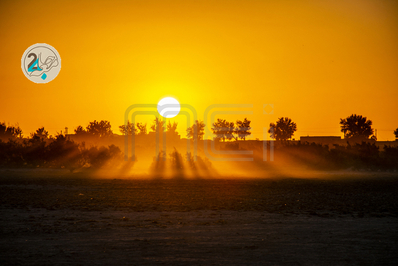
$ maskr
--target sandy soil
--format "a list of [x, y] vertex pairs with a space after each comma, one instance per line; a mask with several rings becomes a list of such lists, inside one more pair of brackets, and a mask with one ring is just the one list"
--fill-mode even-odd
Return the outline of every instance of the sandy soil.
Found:
[[123, 265], [151, 265], [155, 264], [192, 265], [398, 265], [398, 177], [378, 175], [368, 178], [348, 178], [336, 180], [275, 179], [271, 180], [255, 179], [150, 180], [96, 179], [59, 172], [44, 172], [2, 171], [0, 181], [0, 265], [86, 265], [90, 264]]

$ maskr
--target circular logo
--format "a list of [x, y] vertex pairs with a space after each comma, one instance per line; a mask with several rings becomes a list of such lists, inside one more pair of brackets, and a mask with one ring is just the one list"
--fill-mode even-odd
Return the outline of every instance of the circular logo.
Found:
[[28, 79], [35, 83], [47, 83], [53, 80], [57, 76], [61, 69], [61, 59], [59, 54], [55, 48], [47, 44], [42, 43], [38, 43], [33, 45], [26, 49], [22, 57], [21, 62], [21, 67], [24, 74]]

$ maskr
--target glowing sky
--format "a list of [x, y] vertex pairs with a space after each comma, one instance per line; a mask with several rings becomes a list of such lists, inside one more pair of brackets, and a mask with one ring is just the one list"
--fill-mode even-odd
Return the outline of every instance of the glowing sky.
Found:
[[[282, 116], [287, 116], [297, 123], [296, 139], [303, 135], [341, 135], [338, 121], [354, 113], [369, 117], [378, 131], [379, 140], [394, 140], [393, 131], [398, 125], [398, 1], [252, 1], [215, 0], [211, 1], [0, 1], [0, 50], [1, 58], [0, 87], [1, 93], [0, 120], [14, 124], [18, 122], [26, 135], [43, 125], [53, 134], [67, 126], [70, 132], [79, 125], [85, 126], [92, 120], [109, 120], [115, 133], [119, 133], [117, 127], [122, 124], [126, 108], [133, 104], [156, 104], [162, 97], [173, 96], [182, 104], [192, 104], [201, 120], [205, 110], [210, 104], [253, 104], [252, 114], [253, 137], [262, 139], [263, 128]], [[59, 77], [47, 84], [36, 84], [28, 80], [21, 71], [21, 57], [26, 48], [35, 43], [47, 43], [56, 48], [62, 57], [62, 67]], [[178, 130], [184, 137], [186, 126], [184, 117], [178, 115], [174, 120], [180, 123]], [[264, 114], [263, 104], [274, 104], [273, 114]], [[219, 115], [231, 120], [243, 119], [246, 115]], [[153, 120], [152, 116], [137, 118], [143, 122]]]

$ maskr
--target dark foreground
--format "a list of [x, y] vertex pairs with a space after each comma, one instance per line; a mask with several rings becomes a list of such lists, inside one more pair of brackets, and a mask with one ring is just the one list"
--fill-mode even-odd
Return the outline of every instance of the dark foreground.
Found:
[[91, 265], [95, 264], [116, 265], [132, 264], [137, 265], [162, 264], [185, 265], [248, 265], [398, 265], [398, 176], [379, 174], [361, 178], [348, 176], [338, 180], [281, 179], [267, 180], [258, 179], [144, 180], [95, 179], [79, 174], [70, 175], [64, 172], [24, 171], [0, 171], [0, 265]]

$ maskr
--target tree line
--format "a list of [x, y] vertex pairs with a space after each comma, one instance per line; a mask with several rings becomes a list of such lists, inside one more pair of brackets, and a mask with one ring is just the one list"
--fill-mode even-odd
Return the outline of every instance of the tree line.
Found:
[[[251, 136], [251, 121], [246, 118], [242, 120], [237, 120], [236, 123], [228, 121], [224, 119], [217, 119], [217, 121], [213, 123], [211, 129], [215, 139], [224, 141], [229, 140], [246, 140], [246, 137]], [[344, 139], [351, 139], [361, 141], [370, 140], [368, 139], [376, 140], [372, 126], [372, 121], [361, 115], [352, 114], [351, 116], [340, 120], [340, 129], [344, 134]], [[274, 123], [270, 123], [268, 132], [271, 138], [280, 141], [285, 141], [291, 139], [297, 130], [297, 124], [287, 117], [281, 117]], [[187, 138], [197, 140], [203, 140], [205, 125], [201, 120], [196, 120], [193, 125], [187, 128], [186, 133]], [[120, 132], [123, 134], [146, 134], [146, 124], [138, 123], [134, 125], [128, 121], [127, 125], [123, 125], [119, 126]], [[164, 123], [161, 119], [155, 118], [151, 127], [152, 132], [156, 132], [159, 130], [176, 133], [178, 123], [174, 122], [172, 125], [170, 121], [165, 130]], [[398, 140], [398, 127], [393, 133]]]
[[[228, 121], [224, 119], [218, 119], [210, 126], [215, 140], [230, 141], [239, 139], [244, 140], [251, 135], [251, 121], [246, 118], [242, 120], [236, 120], [236, 123]], [[372, 121], [361, 115], [352, 114], [351, 116], [340, 120], [340, 129], [344, 134], [344, 139], [352, 139], [362, 141], [371, 139], [376, 140], [372, 126]], [[297, 124], [287, 117], [281, 117], [274, 123], [270, 123], [268, 132], [271, 138], [280, 141], [285, 141], [291, 139], [297, 130]], [[73, 130], [75, 134], [81, 136], [88, 136], [101, 138], [108, 137], [113, 135], [110, 122], [105, 120], [98, 121], [94, 120], [88, 124], [85, 128], [80, 125]], [[127, 120], [127, 124], [118, 126], [120, 132], [124, 135], [148, 135], [147, 123], [132, 123]], [[177, 134], [178, 123], [169, 121], [167, 125], [163, 119], [156, 117], [150, 127], [150, 132], [161, 132], [165, 131], [172, 134]], [[0, 140], [6, 141], [9, 139], [22, 138], [23, 132], [19, 126], [7, 126], [4, 122], [0, 124]], [[203, 140], [206, 125], [200, 120], [196, 120], [191, 126], [186, 129], [186, 138], [194, 140]], [[398, 140], [398, 127], [393, 133]], [[44, 132], [48, 133], [43, 127], [38, 129]], [[38, 132], [29, 134], [31, 137]]]
[[[29, 138], [22, 139], [22, 130], [18, 125], [8, 126], [4, 123], [0, 123], [0, 167], [54, 167], [67, 168], [72, 171], [77, 168], [87, 167], [96, 169], [114, 164], [119, 164], [123, 162], [123, 155], [118, 146], [112, 145], [105, 147], [86, 147], [84, 142], [80, 144], [70, 140], [63, 134], [58, 133], [55, 137], [49, 135], [48, 131], [43, 127], [38, 128], [35, 132], [31, 133]], [[285, 145], [276, 148], [277, 152], [289, 154], [301, 154], [296, 159], [302, 159], [304, 164], [335, 168], [358, 167], [356, 168], [370, 167], [376, 169], [397, 169], [398, 157], [398, 148], [386, 146], [381, 153], [377, 145], [364, 142], [360, 144], [341, 146], [336, 145], [334, 149], [330, 149], [327, 145], [285, 142]], [[224, 141], [241, 139], [243, 140], [251, 134], [250, 120], [246, 118], [235, 123], [218, 118], [211, 126], [216, 139]], [[367, 140], [374, 137], [373, 133], [372, 122], [365, 117], [353, 115], [340, 120], [341, 129], [347, 139]], [[273, 138], [282, 142], [292, 137], [298, 126], [289, 117], [281, 117], [274, 123], [270, 123], [269, 132]], [[104, 120], [100, 121], [94, 121], [89, 123], [85, 128], [78, 126], [75, 130], [75, 134], [80, 134], [102, 138], [108, 137], [113, 134], [110, 123]], [[163, 120], [156, 118], [150, 128], [153, 133], [162, 130], [176, 135], [178, 123], [169, 121], [167, 125]], [[197, 120], [186, 130], [187, 138], [199, 140], [203, 139], [205, 126], [204, 121]], [[147, 134], [146, 124], [139, 123], [135, 124], [128, 123], [119, 127], [120, 131], [125, 134]], [[177, 166], [181, 159], [176, 150], [170, 157]], [[394, 132], [398, 139], [398, 128]], [[159, 165], [155, 168], [161, 169]]]
[[[235, 125], [235, 122], [229, 122], [224, 119], [217, 119], [217, 121], [213, 123], [212, 128], [213, 134], [215, 135], [215, 139], [229, 140], [233, 139], [237, 140], [239, 138], [245, 140], [247, 136], [251, 135], [250, 129], [251, 129], [250, 125], [251, 121], [246, 118], [243, 120], [237, 120]], [[203, 140], [204, 136], [205, 125], [203, 121], [197, 119], [192, 125], [186, 129], [186, 138], [194, 140]], [[169, 121], [167, 125], [165, 125], [165, 121], [156, 117], [153, 122], [150, 128], [152, 132], [161, 132], [165, 131], [172, 134], [178, 134], [177, 129], [178, 123]], [[120, 132], [124, 135], [128, 134], [129, 135], [135, 134], [136, 135], [143, 135], [147, 134], [146, 128], [147, 124], [139, 123], [133, 124], [128, 121], [127, 120], [127, 124], [119, 126]]]
[[123, 160], [123, 155], [119, 147], [112, 145], [105, 147], [91, 147], [87, 148], [84, 143], [80, 144], [70, 140], [63, 134], [59, 134], [54, 137], [49, 137], [48, 131], [41, 127], [34, 132], [29, 139], [14, 139], [10, 138], [7, 142], [0, 141], [0, 167], [16, 167], [20, 168], [27, 167], [42, 167], [65, 168], [71, 171], [75, 169], [84, 167], [97, 169], [113, 163], [118, 163]]

